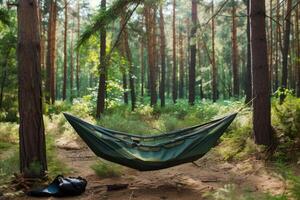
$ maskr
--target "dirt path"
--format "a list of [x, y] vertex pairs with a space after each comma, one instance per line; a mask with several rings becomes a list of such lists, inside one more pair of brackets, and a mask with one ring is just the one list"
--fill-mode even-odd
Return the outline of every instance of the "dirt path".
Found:
[[[212, 152], [196, 162], [198, 166], [190, 163], [167, 169], [157, 171], [145, 172], [141, 172], [124, 167], [123, 173], [120, 178], [110, 178], [104, 179], [98, 178], [90, 167], [97, 159], [90, 150], [86, 147], [79, 144], [80, 148], [71, 149], [67, 148], [69, 150], [58, 148], [58, 154], [59, 158], [64, 161], [67, 166], [74, 170], [69, 176], [82, 176], [88, 180], [87, 190], [82, 196], [74, 198], [60, 198], [60, 200], [64, 199], [101, 200], [159, 200], [163, 199], [178, 200], [199, 200], [204, 199], [203, 194], [210, 192], [216, 191], [216, 189], [224, 187], [227, 184], [235, 184], [237, 191], [246, 191], [250, 193], [269, 192], [274, 194], [278, 194], [282, 192], [283, 184], [276, 176], [271, 173], [262, 161], [258, 161], [253, 158], [237, 163], [230, 163], [217, 160]], [[106, 184], [129, 184], [128, 189], [110, 192], [106, 192]], [[27, 197], [21, 199], [33, 199]]]

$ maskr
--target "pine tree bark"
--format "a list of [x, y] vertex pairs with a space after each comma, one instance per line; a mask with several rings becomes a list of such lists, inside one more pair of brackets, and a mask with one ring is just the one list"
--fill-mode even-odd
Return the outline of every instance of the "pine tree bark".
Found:
[[140, 40], [140, 57], [141, 61], [140, 59], [141, 65], [141, 96], [144, 97], [144, 91], [145, 75], [145, 70], [144, 55], [144, 41], [142, 37]]
[[179, 98], [184, 98], [184, 77], [185, 79], [184, 74], [185, 76], [184, 69], [184, 56], [183, 37], [182, 30], [180, 30], [179, 33]]
[[74, 76], [74, 57], [73, 42], [73, 31], [72, 29], [71, 35], [70, 50], [70, 99], [71, 103], [73, 99], [73, 92]]
[[[100, 118], [101, 114], [103, 114], [105, 110], [106, 82], [106, 37], [106, 30], [103, 26], [100, 32], [100, 57], [99, 76], [99, 80], [98, 91], [97, 100], [96, 117], [99, 118]], [[101, 10], [106, 10], [106, 0], [101, 0]]]
[[2, 108], [3, 102], [4, 87], [7, 79], [7, 74], [8, 64], [8, 60], [11, 49], [9, 48], [5, 54], [4, 60], [2, 64], [1, 62], [2, 68], [2, 77], [0, 91], [0, 109]]
[[177, 68], [176, 51], [176, 0], [173, 0], [173, 14], [172, 25], [173, 41], [172, 40], [173, 48], [173, 67], [172, 84], [172, 98], [174, 103], [176, 103], [177, 99], [177, 92], [178, 88], [177, 77]]
[[65, 19], [64, 20], [64, 39], [63, 56], [63, 90], [62, 92], [63, 100], [66, 100], [66, 96], [67, 82], [67, 41], [68, 23], [68, 4], [67, 0], [64, 0], [64, 11], [65, 9], [64, 15]]
[[[215, 103], [218, 98], [217, 78], [218, 74], [216, 65], [215, 52], [215, 20], [216, 19], [212, 18], [212, 51], [212, 99]], [[211, 11], [212, 9], [212, 14], [214, 14], [214, 0], [212, 2], [212, 6]]]
[[18, 72], [18, 80], [19, 90], [18, 97], [20, 122], [19, 131], [20, 147], [19, 145], [20, 159], [20, 170], [24, 177], [43, 177], [47, 169], [46, 152], [42, 104], [41, 74], [40, 43], [40, 36], [37, 0], [18, 0], [18, 7], [17, 16], [18, 20], [18, 45], [17, 50]]
[[270, 90], [272, 90], [273, 76], [273, 17], [272, 19], [273, 11], [273, 0], [270, 0], [270, 11], [269, 16], [270, 16], [269, 20], [270, 28], [269, 45], [269, 76], [271, 85]]
[[147, 42], [148, 59], [149, 77], [150, 98], [150, 102], [151, 106], [153, 106], [157, 104], [157, 91], [156, 74], [155, 55], [155, 51], [156, 47], [155, 42], [155, 21], [156, 17], [155, 10], [149, 5], [145, 5], [144, 11], [145, 13], [146, 30]]
[[166, 43], [164, 23], [164, 17], [163, 12], [162, 5], [160, 5], [159, 14], [160, 12], [160, 46], [161, 64], [161, 76], [160, 89], [160, 93], [161, 107], [164, 107], [165, 105], [165, 86], [166, 68], [166, 62], [165, 64], [166, 58]]
[[300, 6], [298, 5], [296, 9], [296, 23], [295, 21], [296, 28], [296, 53], [297, 58], [296, 63], [296, 96], [299, 97], [300, 97], [300, 58], [299, 60], [300, 54], [300, 40], [299, 36], [300, 32], [299, 23], [299, 12]]
[[238, 57], [238, 53], [237, 34], [237, 30], [236, 11], [236, 7], [235, 2], [233, 2], [232, 11], [232, 66], [233, 84], [233, 94], [235, 97], [239, 97], [239, 84], [240, 86], [239, 80], [239, 76]]
[[197, 23], [198, 19], [197, 14], [197, 0], [192, 0], [192, 23], [190, 45], [191, 52], [190, 56], [191, 56], [189, 72], [189, 103], [190, 105], [194, 105], [195, 101], [195, 77], [196, 69], [195, 71], [196, 65], [196, 48], [197, 40], [196, 36], [197, 28]]
[[48, 43], [47, 49], [46, 68], [46, 81], [45, 85], [46, 93], [45, 98], [46, 96], [46, 102], [49, 103], [51, 102], [53, 105], [55, 102], [56, 96], [55, 75], [55, 70], [56, 50], [56, 38], [57, 8], [57, 1], [53, 0], [50, 3], [49, 12], [48, 33], [48, 39], [47, 43]]
[[282, 89], [283, 89], [287, 88], [288, 72], [288, 58], [290, 42], [291, 24], [291, 16], [292, 0], [288, 0], [287, 3], [287, 13], [285, 19], [285, 26], [284, 39], [284, 43], [282, 55]]
[[247, 16], [248, 14], [247, 21], [247, 62], [246, 73], [245, 88], [245, 92], [246, 96], [245, 100], [245, 104], [247, 104], [251, 101], [252, 97], [252, 85], [251, 68], [251, 52], [250, 39], [251, 41], [250, 34], [250, 0], [247, 0]]
[[202, 68], [201, 65], [202, 64], [201, 61], [201, 44], [200, 39], [199, 37], [197, 41], [198, 49], [197, 53], [199, 69], [200, 83], [199, 87], [200, 99], [201, 101], [204, 97], [205, 99], [205, 96], [203, 88], [203, 75], [201, 69]]
[[[132, 60], [131, 50], [130, 49], [128, 39], [128, 31], [126, 25], [123, 30], [123, 37], [124, 47], [126, 58], [128, 62], [129, 68], [128, 73], [129, 71], [129, 83], [131, 99], [131, 110], [134, 111], [136, 107], [136, 96], [135, 91], [134, 74], [134, 70]], [[122, 25], [124, 25], [125, 21], [125, 19], [124, 17]]]
[[[79, 98], [80, 94], [80, 53], [79, 49], [77, 49], [76, 54], [76, 81], [77, 95]], [[80, 5], [79, 0], [78, 0], [77, 7], [77, 39], [81, 38], [80, 37], [80, 16], [81, 18], [80, 11]]]
[[250, 19], [251, 41], [251, 53], [252, 73], [253, 95], [254, 99], [253, 104], [253, 128], [255, 140], [256, 143], [262, 145], [271, 145], [272, 139], [271, 124], [270, 95], [270, 89], [268, 61], [267, 49], [266, 32], [266, 24], [265, 19], [266, 13], [264, 0], [256, 1], [258, 0], [250, 0]]
[[[278, 89], [279, 85], [279, 70], [280, 56], [279, 49], [281, 46], [281, 37], [280, 24], [277, 24], [276, 27], [275, 37], [276, 41], [275, 48], [275, 63], [273, 69], [274, 67], [274, 89], [272, 90], [276, 91]], [[280, 8], [279, 6], [276, 10], [276, 21], [279, 22], [280, 20]], [[276, 5], [279, 5], [280, 1], [281, 0], [277, 0]]]

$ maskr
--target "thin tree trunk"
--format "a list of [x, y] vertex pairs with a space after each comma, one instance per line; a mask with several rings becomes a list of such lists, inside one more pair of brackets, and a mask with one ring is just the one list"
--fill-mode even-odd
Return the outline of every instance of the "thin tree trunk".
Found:
[[161, 63], [161, 76], [160, 91], [161, 107], [164, 107], [165, 105], [165, 86], [166, 68], [166, 62], [165, 64], [166, 58], [165, 52], [166, 47], [166, 43], [164, 25], [164, 17], [162, 7], [162, 5], [160, 5], [160, 11], [159, 9], [160, 17], [160, 45]]
[[151, 103], [150, 101], [151, 106], [153, 106], [157, 104], [157, 99], [156, 80], [156, 74], [155, 55], [155, 11], [151, 6], [147, 5], [145, 7], [146, 31], [147, 41], [148, 58], [149, 78], [150, 95]]
[[[215, 56], [215, 20], [216, 19], [212, 18], [212, 96], [213, 102], [217, 102], [215, 101], [218, 99], [217, 76], [218, 76], [217, 73], [218, 73], [217, 70]], [[212, 14], [214, 14], [214, 0], [212, 0]]]
[[239, 75], [238, 58], [237, 34], [237, 30], [236, 11], [236, 7], [235, 2], [233, 2], [232, 13], [232, 66], [233, 84], [233, 94], [235, 97], [239, 97]]
[[4, 58], [2, 73], [1, 87], [0, 92], [0, 109], [2, 108], [3, 102], [4, 87], [7, 79], [7, 70], [8, 66], [7, 66], [8, 64], [8, 60], [10, 52], [10, 49], [9, 49], [6, 54]]
[[24, 177], [43, 177], [47, 170], [46, 151], [42, 105], [41, 73], [40, 44], [40, 36], [38, 10], [37, 1], [19, 0], [18, 3], [18, 41], [17, 54], [19, 95], [18, 95], [20, 123], [19, 132], [20, 146], [19, 144], [20, 160], [20, 170]]
[[[77, 49], [76, 54], [76, 81], [77, 95], [79, 98], [80, 94], [80, 53], [79, 49]], [[81, 18], [80, 13], [80, 4], [79, 0], [78, 0], [77, 7], [77, 39], [81, 38], [80, 37], [80, 16]]]
[[73, 97], [73, 91], [74, 75], [74, 57], [73, 53], [74, 55], [73, 44], [73, 31], [72, 29], [71, 36], [70, 51], [70, 100], [72, 103]]
[[[292, 0], [288, 0], [287, 3], [287, 15], [285, 18], [285, 24], [284, 41], [284, 45], [282, 55], [282, 89], [283, 89], [287, 88], [288, 72], [288, 58], [290, 42], [291, 24], [291, 16]], [[280, 99], [283, 100], [283, 97]]]
[[66, 96], [67, 80], [67, 41], [68, 23], [68, 4], [67, 0], [64, 0], [65, 11], [64, 28], [64, 39], [63, 56], [64, 54], [63, 63], [63, 95], [63, 100], [66, 100]]
[[141, 38], [140, 45], [141, 46], [140, 49], [140, 54], [141, 58], [140, 56], [141, 62], [140, 60], [141, 64], [141, 96], [144, 97], [144, 90], [145, 74], [145, 70], [144, 55], [144, 42], [143, 38]]
[[173, 41], [173, 64], [172, 87], [172, 94], [173, 102], [176, 103], [177, 99], [177, 92], [178, 88], [177, 83], [177, 71], [176, 54], [176, 0], [173, 0], [173, 19], [172, 23]]
[[56, 48], [56, 28], [57, 8], [57, 4], [55, 0], [50, 1], [49, 13], [48, 32], [48, 40], [46, 66], [46, 81], [45, 85], [46, 93], [45, 98], [46, 96], [46, 102], [50, 104], [50, 99], [52, 104], [54, 104], [56, 95], [55, 94], [55, 68]]
[[[124, 38], [123, 36], [124, 43], [124, 47], [126, 58], [128, 62], [129, 68], [129, 83], [131, 99], [131, 108], [133, 112], [136, 106], [136, 98], [135, 91], [134, 76], [134, 72], [132, 60], [132, 57], [129, 45], [128, 38], [128, 32], [126, 26], [123, 30], [123, 31]], [[122, 26], [124, 22], [125, 24], [125, 19], [124, 19], [122, 24]]]
[[[101, 114], [103, 114], [105, 109], [106, 83], [106, 38], [106, 30], [103, 26], [100, 32], [100, 59], [99, 74], [99, 78], [98, 95], [97, 100], [96, 117], [99, 118], [100, 118]], [[106, 10], [106, 0], [101, 0], [101, 10]]]
[[198, 59], [199, 71], [200, 79], [200, 83], [199, 87], [201, 88], [199, 88], [200, 92], [199, 90], [200, 96], [200, 100], [204, 98], [205, 98], [203, 88], [203, 75], [201, 69], [202, 68], [201, 65], [201, 44], [200, 39], [199, 37], [197, 41], [198, 45], [198, 52], [197, 50], [198, 57], [197, 55]]
[[270, 89], [268, 61], [267, 51], [266, 30], [266, 26], [265, 17], [266, 13], [265, 8], [265, 0], [256, 1], [258, 0], [250, 0], [250, 13], [251, 47], [252, 78], [253, 90], [253, 97], [255, 98], [253, 102], [253, 128], [255, 140], [256, 144], [267, 145], [271, 145], [272, 140], [271, 123], [270, 96]]
[[269, 51], [269, 73], [270, 83], [271, 85], [270, 90], [272, 90], [273, 74], [273, 17], [272, 19], [273, 11], [273, 0], [270, 0], [270, 9], [269, 7], [270, 11], [269, 15], [270, 19], [269, 17], [270, 29], [270, 35], [269, 40], [270, 38]]
[[197, 27], [197, 23], [198, 19], [197, 14], [197, 0], [192, 0], [192, 21], [191, 38], [191, 42], [190, 46], [191, 52], [190, 56], [191, 56], [189, 72], [189, 103], [190, 105], [194, 105], [195, 99], [195, 77], [196, 69], [195, 71], [196, 65], [196, 45], [197, 41], [196, 37]]
[[179, 98], [184, 98], [184, 77], [185, 79], [184, 74], [184, 54], [183, 50], [184, 52], [183, 45], [183, 35], [181, 30], [179, 33]]
[[[278, 73], [279, 68], [279, 64], [280, 60], [279, 57], [280, 57], [279, 48], [282, 46], [280, 45], [281, 41], [280, 24], [277, 24], [276, 27], [275, 37], [276, 41], [275, 48], [275, 57], [274, 74], [274, 91], [276, 91], [278, 89], [279, 85], [279, 71]], [[276, 11], [276, 21], [279, 22], [280, 20], [280, 7], [278, 7]], [[276, 5], [279, 5], [280, 1], [281, 0], [277, 0]]]
[[300, 97], [300, 57], [300, 40], [299, 36], [300, 32], [299, 25], [299, 12], [300, 6], [298, 5], [296, 9], [296, 49], [297, 47], [296, 52], [296, 70], [296, 93], [297, 97]]
[[246, 96], [245, 100], [245, 104], [247, 104], [251, 101], [252, 97], [252, 85], [251, 68], [251, 54], [250, 37], [250, 0], [247, 0], [247, 16], [248, 14], [247, 21], [247, 63], [246, 72], [246, 76], [245, 85], [246, 83], [245, 90]]

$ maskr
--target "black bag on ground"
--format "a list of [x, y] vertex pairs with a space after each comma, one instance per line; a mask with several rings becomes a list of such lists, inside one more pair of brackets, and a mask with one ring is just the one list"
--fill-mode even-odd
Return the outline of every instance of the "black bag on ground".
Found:
[[84, 179], [80, 177], [75, 178], [73, 177], [64, 178], [64, 177], [60, 175], [55, 178], [51, 184], [49, 184], [46, 188], [34, 190], [27, 193], [27, 195], [37, 197], [48, 197], [52, 196], [56, 197], [60, 197], [75, 196], [80, 195], [85, 192], [86, 184], [87, 186], [87, 181]]

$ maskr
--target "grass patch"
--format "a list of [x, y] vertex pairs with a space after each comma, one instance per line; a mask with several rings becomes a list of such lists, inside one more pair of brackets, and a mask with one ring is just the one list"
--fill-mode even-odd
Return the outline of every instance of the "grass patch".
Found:
[[102, 177], [100, 178], [105, 178], [120, 177], [122, 175], [122, 171], [121, 166], [118, 165], [110, 162], [100, 161], [98, 161], [90, 167], [93, 169], [97, 176]]

